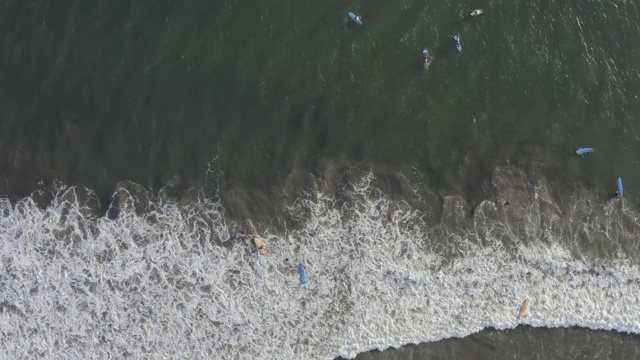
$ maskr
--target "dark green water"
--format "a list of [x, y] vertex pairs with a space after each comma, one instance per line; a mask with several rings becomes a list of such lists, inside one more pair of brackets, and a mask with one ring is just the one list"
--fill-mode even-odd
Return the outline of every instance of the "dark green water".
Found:
[[[632, 45], [638, 41], [638, 7], [632, 2], [496, 2], [430, 3], [406, 1], [382, 5], [337, 2], [307, 3], [282, 1], [269, 3], [172, 3], [4, 2], [0, 22], [2, 37], [2, 124], [0, 164], [6, 173], [5, 193], [28, 194], [39, 180], [57, 179], [70, 184], [83, 183], [105, 196], [119, 180], [128, 179], [156, 187], [177, 175], [187, 186], [198, 182], [208, 162], [217, 156], [230, 181], [264, 188], [280, 181], [295, 167], [316, 171], [326, 162], [362, 163], [404, 171], [412, 167], [452, 193], [473, 197], [479, 180], [497, 164], [519, 160], [549, 163], [562, 173], [610, 191], [617, 176], [623, 177], [631, 195], [638, 175], [635, 158], [640, 130], [634, 118], [640, 108], [636, 93], [640, 85], [637, 68], [639, 55]], [[366, 19], [364, 27], [354, 27], [342, 16], [347, 10], [358, 10]], [[435, 61], [427, 72], [421, 68], [420, 51], [424, 45], [430, 48]], [[597, 149], [587, 160], [576, 159], [571, 153], [583, 145]], [[460, 31], [464, 51], [457, 54], [448, 35]], [[485, 7], [485, 16], [470, 18], [465, 14], [472, 8]]]
[[[475, 206], [488, 196], [493, 169], [509, 164], [539, 169], [557, 183], [559, 193], [583, 186], [604, 202], [614, 190], [617, 176], [624, 179], [626, 201], [638, 205], [640, 125], [636, 118], [640, 111], [640, 50], [640, 3], [629, 1], [464, 1], [453, 4], [445, 1], [284, 1], [170, 2], [4, 1], [0, 8], [0, 194], [15, 199], [60, 182], [70, 185], [82, 184], [95, 191], [105, 206], [118, 181], [129, 180], [155, 190], [174, 182], [181, 190], [208, 185], [207, 168], [222, 172], [221, 193], [233, 216], [271, 214], [274, 192], [299, 180], [300, 172], [329, 179], [340, 169], [357, 166], [391, 177], [401, 174], [411, 183], [425, 185], [434, 196], [459, 195]], [[422, 69], [421, 48], [428, 45], [434, 60], [428, 70]], [[364, 23], [360, 28], [346, 19], [348, 10], [361, 13]], [[458, 54], [449, 35], [460, 32], [463, 52]], [[573, 153], [579, 147], [593, 147], [595, 152], [581, 159]], [[474, 8], [484, 8], [484, 14], [474, 19], [468, 15]], [[260, 203], [259, 210], [237, 210], [249, 203]]]

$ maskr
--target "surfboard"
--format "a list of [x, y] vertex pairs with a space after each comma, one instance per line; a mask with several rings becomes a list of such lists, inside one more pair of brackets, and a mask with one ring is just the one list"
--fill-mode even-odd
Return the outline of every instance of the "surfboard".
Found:
[[253, 240], [256, 247], [260, 253], [262, 255], [266, 255], [266, 253], [262, 244], [260, 240], [256, 237], [254, 237]]
[[593, 152], [593, 149], [591, 148], [581, 148], [576, 151], [576, 154], [581, 155], [587, 154]]
[[475, 10], [469, 15], [473, 16], [477, 16], [483, 13], [483, 10], [481, 9], [477, 9]]
[[528, 302], [527, 300], [524, 300], [519, 311], [519, 318], [522, 318], [527, 310]]
[[454, 35], [453, 36], [457, 50], [460, 52], [462, 51], [462, 49], [460, 41], [460, 37], [458, 33], [457, 33]]
[[304, 266], [301, 262], [298, 267], [300, 280], [301, 283], [304, 284], [306, 283], [306, 271]]
[[623, 196], [623, 188], [622, 181], [620, 177], [618, 177], [617, 180], [617, 185], [618, 191], [620, 196]]
[[348, 16], [359, 25], [363, 25], [363, 22], [361, 20], [357, 20], [357, 16], [354, 13], [350, 12], [349, 11]]

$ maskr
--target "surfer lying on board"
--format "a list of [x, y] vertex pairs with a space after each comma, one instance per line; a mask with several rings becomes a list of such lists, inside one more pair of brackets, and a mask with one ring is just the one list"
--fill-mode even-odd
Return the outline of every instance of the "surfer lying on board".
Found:
[[356, 17], [355, 21], [357, 22], [361, 21], [361, 19], [360, 15], [356, 15]]
[[460, 41], [461, 38], [459, 33], [455, 33], [457, 34], [451, 35], [451, 36], [454, 40], [455, 45], [458, 51], [461, 52], [462, 50], [461, 44]]
[[430, 60], [429, 56], [428, 49], [425, 47], [422, 52], [423, 64], [424, 68], [426, 69], [429, 65], [431, 60]]

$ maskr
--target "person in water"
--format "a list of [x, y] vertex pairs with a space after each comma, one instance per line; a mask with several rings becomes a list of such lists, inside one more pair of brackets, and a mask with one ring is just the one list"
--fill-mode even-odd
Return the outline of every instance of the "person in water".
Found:
[[357, 15], [355, 20], [356, 22], [360, 22], [361, 20], [361, 19], [360, 15]]
[[423, 64], [425, 69], [428, 67], [431, 61], [431, 60], [429, 57], [428, 51], [424, 50], [423, 50], [422, 54], [423, 60]]

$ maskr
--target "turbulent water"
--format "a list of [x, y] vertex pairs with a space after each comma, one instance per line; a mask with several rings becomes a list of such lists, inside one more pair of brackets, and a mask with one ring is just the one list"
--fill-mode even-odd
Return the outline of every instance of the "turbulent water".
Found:
[[[43, 207], [29, 197], [12, 204], [4, 199], [0, 221], [2, 245], [1, 297], [2, 358], [8, 358], [15, 354], [80, 358], [157, 357], [247, 359], [352, 357], [363, 351], [469, 335], [488, 327], [508, 329], [524, 324], [540, 327], [576, 326], [639, 333], [640, 267], [632, 255], [638, 251], [639, 215], [618, 198], [598, 205], [588, 192], [579, 190], [557, 199], [544, 179], [529, 181], [525, 171], [502, 167], [494, 172], [492, 183], [501, 192], [472, 210], [460, 197], [445, 197], [440, 222], [429, 226], [428, 215], [417, 209], [424, 199], [393, 200], [378, 189], [376, 176], [367, 171], [333, 189], [318, 178], [281, 209], [290, 227], [280, 230], [263, 225], [248, 229], [263, 240], [267, 256], [258, 255], [248, 239], [233, 239], [240, 225], [227, 218], [221, 199], [201, 191], [187, 202], [177, 202], [162, 192], [153, 197], [131, 184], [120, 187], [107, 214], [95, 216], [91, 192], [79, 187], [60, 188]], [[300, 285], [296, 267], [299, 262], [307, 267], [307, 284]], [[530, 304], [525, 318], [518, 318], [519, 306], [525, 298]]]

